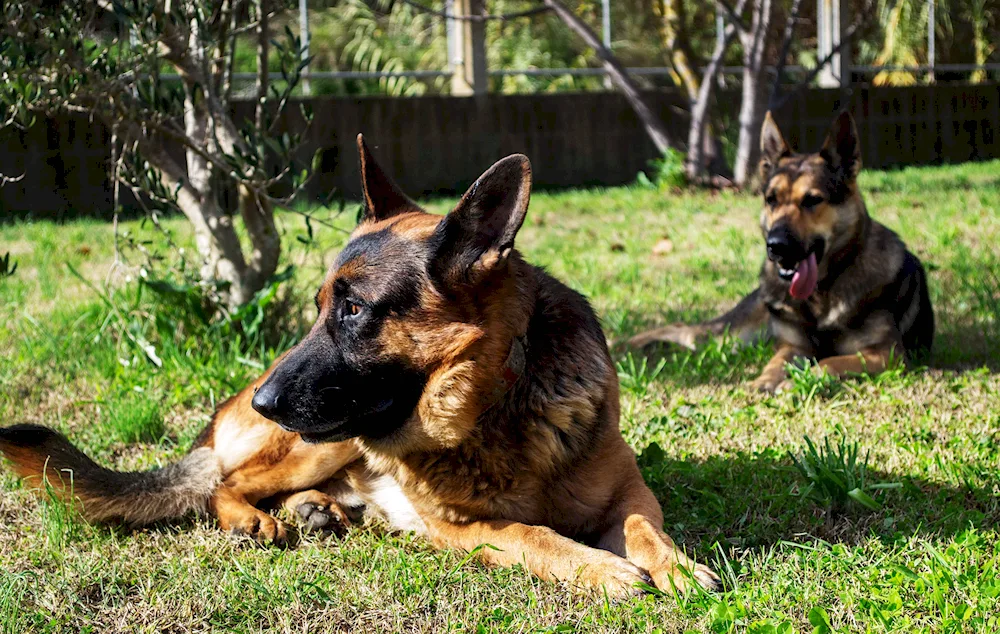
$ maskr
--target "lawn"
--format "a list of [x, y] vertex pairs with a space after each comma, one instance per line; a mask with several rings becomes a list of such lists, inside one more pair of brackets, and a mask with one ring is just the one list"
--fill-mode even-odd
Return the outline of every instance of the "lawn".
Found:
[[[518, 244], [528, 258], [590, 297], [604, 325], [622, 374], [622, 427], [666, 513], [665, 530], [724, 577], [725, 591], [682, 598], [648, 596], [617, 604], [536, 580], [520, 569], [498, 571], [371, 523], [338, 540], [308, 535], [293, 549], [268, 548], [221, 533], [208, 518], [191, 518], [135, 531], [81, 524], [59, 503], [36, 499], [0, 467], [0, 632], [370, 631], [791, 632], [997, 632], [1000, 620], [1000, 162], [863, 174], [862, 187], [873, 216], [897, 231], [927, 266], [939, 328], [930, 365], [832, 384], [803, 377], [783, 396], [761, 396], [746, 387], [770, 355], [769, 344], [738, 350], [721, 341], [692, 353], [668, 350], [632, 357], [617, 342], [648, 326], [707, 317], [730, 305], [752, 287], [763, 251], [757, 226], [759, 198], [728, 193], [666, 193], [640, 187], [536, 193]], [[163, 465], [184, 453], [219, 401], [236, 391], [294, 340], [314, 315], [310, 297], [351, 226], [354, 208], [314, 227], [312, 245], [300, 215], [283, 214], [287, 261], [298, 266], [262, 325], [248, 315], [241, 328], [200, 325], [137, 281], [142, 274], [135, 266], [116, 265], [111, 223], [92, 221], [0, 224], [0, 254], [10, 251], [19, 268], [0, 285], [0, 424], [35, 422], [60, 428], [101, 463], [121, 470]], [[865, 479], [845, 487], [823, 474], [806, 477], [796, 466], [806, 455], [806, 439], [857, 450], [857, 463], [839, 475]], [[181, 246], [190, 243], [181, 219], [164, 221]], [[151, 227], [128, 221], [124, 226], [136, 240], [155, 236]], [[855, 485], [872, 499], [840, 496]], [[443, 212], [450, 201], [429, 201], [429, 207]]]

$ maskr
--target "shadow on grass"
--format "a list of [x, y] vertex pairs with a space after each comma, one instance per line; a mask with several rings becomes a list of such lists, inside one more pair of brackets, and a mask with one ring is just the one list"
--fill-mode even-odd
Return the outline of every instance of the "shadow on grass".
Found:
[[1000, 499], [987, 467], [954, 464], [956, 476], [967, 483], [961, 486], [948, 486], [915, 477], [868, 470], [869, 483], [902, 483], [902, 488], [884, 491], [879, 497], [882, 507], [874, 511], [858, 506], [839, 513], [830, 511], [799, 495], [806, 482], [794, 467], [789, 457], [775, 451], [715, 457], [702, 461], [679, 461], [656, 451], [654, 459], [644, 453], [640, 458], [643, 475], [663, 506], [666, 532], [702, 553], [708, 553], [715, 542], [741, 549], [761, 550], [782, 542], [809, 543], [817, 539], [832, 543], [856, 544], [875, 536], [889, 542], [915, 534], [948, 538], [971, 527], [993, 529], [1000, 523]]
[[997, 326], [987, 319], [966, 318], [959, 320], [939, 320], [929, 367], [947, 370], [964, 371], [979, 369], [985, 367], [992, 372], [1000, 372], [1000, 332], [996, 331]]

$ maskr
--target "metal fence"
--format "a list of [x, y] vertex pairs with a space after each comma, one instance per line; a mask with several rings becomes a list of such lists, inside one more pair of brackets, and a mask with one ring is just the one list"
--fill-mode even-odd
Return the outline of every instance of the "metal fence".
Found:
[[[450, 79], [460, 72], [464, 62], [461, 43], [461, 33], [457, 26], [457, 20], [449, 19], [447, 23], [449, 68], [439, 70], [412, 70], [381, 72], [339, 71], [314, 71], [307, 65], [303, 71], [303, 95], [310, 96], [310, 80], [377, 80], [386, 78]], [[864, 65], [844, 64], [850, 73], [846, 83], [882, 72], [902, 72], [933, 76], [937, 73], [969, 73], [980, 70], [1000, 72], [1000, 63], [975, 64], [971, 63], [936, 64], [935, 0], [925, 0], [928, 7], [927, 47], [929, 63], [920, 65]], [[820, 58], [840, 41], [840, 28], [846, 21], [846, 0], [818, 0], [818, 54]], [[486, 74], [490, 77], [526, 76], [531, 77], [600, 77], [608, 75], [604, 68], [523, 68], [519, 69], [487, 69]], [[302, 34], [302, 59], [309, 58], [311, 38], [306, 0], [299, 0], [299, 27]], [[612, 26], [609, 0], [601, 0], [602, 40], [606, 47], [611, 48]], [[628, 74], [641, 77], [670, 77], [675, 73], [670, 67], [627, 67]], [[798, 65], [786, 65], [783, 70], [791, 76], [807, 74], [812, 69]], [[721, 75], [735, 76], [743, 72], [743, 66], [722, 66]], [[833, 78], [821, 73], [818, 78], [819, 87], [834, 87]], [[239, 72], [232, 75], [238, 81], [253, 81], [257, 73]], [[456, 0], [446, 0], [444, 14], [452, 15], [457, 8]], [[716, 21], [718, 31], [724, 28], [724, 16], [720, 12]], [[164, 74], [163, 79], [180, 80], [178, 75]], [[270, 73], [272, 80], [284, 79], [279, 73]], [[773, 76], [778, 70], [772, 66], [764, 69]]]

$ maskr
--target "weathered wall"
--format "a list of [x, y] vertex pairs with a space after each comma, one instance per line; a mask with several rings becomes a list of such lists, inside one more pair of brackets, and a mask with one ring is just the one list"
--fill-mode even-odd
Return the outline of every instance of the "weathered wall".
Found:
[[[492, 96], [483, 99], [443, 97], [407, 98], [315, 98], [310, 101], [316, 118], [308, 135], [310, 157], [314, 148], [324, 149], [323, 170], [312, 182], [308, 194], [319, 199], [334, 189], [351, 198], [359, 196], [355, 136], [362, 131], [388, 170], [413, 195], [462, 190], [496, 159], [517, 151], [531, 158], [538, 187], [627, 184], [656, 153], [624, 99], [615, 93], [557, 94]], [[856, 87], [847, 103], [858, 120], [865, 166], [880, 167], [1000, 158], [1000, 84], [970, 86], [946, 85], [898, 88]], [[82, 117], [42, 120], [29, 131], [9, 133], [0, 140], [0, 172], [10, 175], [26, 172], [25, 179], [0, 189], [0, 212], [42, 216], [105, 215], [111, 208], [111, 187], [106, 177], [109, 136], [103, 127]], [[822, 141], [834, 113], [844, 105], [838, 90], [808, 89], [786, 105], [776, 117], [791, 144], [813, 149]], [[666, 91], [648, 94], [656, 109], [680, 139], [686, 137], [686, 118], [678, 94]], [[723, 93], [719, 97], [735, 125], [736, 93]], [[236, 104], [237, 116], [250, 115], [250, 104]], [[287, 124], [300, 125], [296, 117]]]

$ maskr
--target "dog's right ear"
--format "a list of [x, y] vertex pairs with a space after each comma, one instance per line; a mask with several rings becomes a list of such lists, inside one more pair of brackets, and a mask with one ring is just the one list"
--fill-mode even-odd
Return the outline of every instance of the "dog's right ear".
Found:
[[390, 177], [385, 173], [377, 162], [364, 140], [363, 135], [359, 133], [357, 140], [360, 159], [360, 168], [364, 200], [364, 208], [361, 221], [380, 221], [407, 211], [419, 211], [420, 207], [404, 194]]
[[853, 180], [858, 176], [861, 166], [860, 143], [856, 125], [853, 118], [847, 110], [842, 110], [834, 121], [822, 148], [820, 153], [833, 169], [839, 171], [849, 180]]
[[768, 111], [763, 122], [760, 137], [761, 158], [759, 168], [762, 183], [767, 181], [773, 168], [782, 157], [790, 154], [791, 150], [774, 120], [770, 111]]
[[448, 287], [474, 286], [505, 265], [513, 248], [515, 237], [523, 222], [528, 208], [532, 180], [530, 162], [524, 155], [515, 154], [498, 161], [473, 184], [456, 207], [439, 223], [434, 236], [434, 253], [431, 264], [431, 274], [434, 279]]

